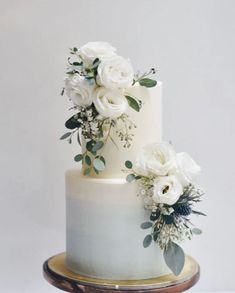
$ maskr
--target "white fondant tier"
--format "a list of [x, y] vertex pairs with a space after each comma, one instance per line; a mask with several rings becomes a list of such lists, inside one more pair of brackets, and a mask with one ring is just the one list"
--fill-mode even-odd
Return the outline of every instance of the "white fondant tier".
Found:
[[[124, 167], [124, 161], [129, 160], [134, 161], [137, 153], [146, 145], [154, 142], [161, 141], [162, 137], [162, 83], [158, 81], [157, 86], [152, 88], [147, 88], [142, 86], [136, 85], [127, 90], [126, 94], [134, 97], [142, 101], [143, 105], [139, 113], [130, 108], [127, 113], [131, 120], [137, 127], [130, 132], [134, 134], [132, 143], [130, 148], [123, 148], [124, 141], [120, 141], [120, 139], [116, 133], [115, 127], [111, 132], [111, 136], [119, 148], [114, 145], [112, 141], [108, 140], [102, 152], [102, 154], [106, 161], [106, 169], [97, 176], [93, 171], [90, 177], [109, 178], [122, 178], [126, 175], [121, 171]], [[85, 151], [84, 144], [83, 140], [83, 151]]]
[[68, 170], [66, 173], [66, 210], [67, 222], [66, 227], [67, 231], [66, 240], [66, 264], [69, 269], [80, 274], [98, 278], [122, 280], [127, 279], [144, 279], [170, 273], [164, 262], [162, 252], [159, 247], [154, 244], [147, 248], [143, 248], [143, 239], [149, 231], [140, 229], [140, 224], [149, 219], [149, 212], [144, 209], [141, 198], [137, 196], [137, 183], [126, 183], [125, 179], [98, 179], [83, 177], [78, 170]]

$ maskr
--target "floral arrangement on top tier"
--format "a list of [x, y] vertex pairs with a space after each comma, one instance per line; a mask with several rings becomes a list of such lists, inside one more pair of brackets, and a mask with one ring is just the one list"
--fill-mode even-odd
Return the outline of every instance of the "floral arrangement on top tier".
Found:
[[185, 239], [191, 239], [194, 234], [201, 234], [201, 230], [193, 226], [189, 218], [190, 214], [202, 215], [206, 215], [194, 209], [194, 204], [200, 202], [203, 192], [194, 185], [195, 178], [201, 169], [187, 153], [176, 153], [172, 145], [165, 142], [148, 145], [144, 148], [138, 156], [134, 164], [130, 161], [125, 162], [126, 169], [125, 171], [129, 173], [126, 178], [128, 182], [139, 181], [139, 195], [143, 200], [145, 208], [150, 211], [150, 220], [141, 224], [141, 229], [151, 229], [151, 232], [147, 234], [143, 241], [143, 245], [146, 249], [154, 240], [158, 244], [163, 251], [165, 261], [167, 265], [175, 275], [179, 275], [183, 268], [185, 260], [184, 250], [177, 244]]
[[124, 147], [130, 147], [133, 136], [132, 129], [136, 127], [127, 115], [127, 111], [129, 107], [138, 112], [140, 111], [142, 105], [141, 101], [131, 96], [126, 94], [126, 90], [138, 83], [140, 86], [149, 87], [155, 87], [158, 82], [148, 77], [149, 75], [154, 74], [156, 70], [152, 69], [147, 73], [135, 75], [130, 61], [116, 54], [116, 49], [106, 42], [90, 42], [80, 48], [73, 47], [70, 51], [71, 56], [68, 60], [67, 76], [65, 79], [65, 85], [62, 91], [62, 95], [65, 93], [73, 103], [72, 109], [76, 112], [66, 121], [65, 126], [69, 131], [62, 136], [61, 139], [67, 139], [70, 144], [74, 135], [81, 146], [81, 139], [80, 134], [85, 141], [83, 153], [76, 155], [74, 159], [78, 162], [81, 161], [86, 167], [84, 170], [84, 175], [89, 175], [93, 171], [98, 174], [105, 169], [105, 159], [102, 155], [102, 150], [109, 139], [116, 145], [116, 143], [112, 137], [112, 130], [114, 127]]

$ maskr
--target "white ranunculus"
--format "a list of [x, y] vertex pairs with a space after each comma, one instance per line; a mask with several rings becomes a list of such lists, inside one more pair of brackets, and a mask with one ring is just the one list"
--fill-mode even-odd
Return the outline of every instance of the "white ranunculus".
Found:
[[178, 153], [176, 157], [176, 167], [174, 173], [178, 178], [182, 184], [183, 186], [187, 186], [189, 184], [194, 182], [196, 177], [201, 170], [200, 166], [190, 157], [190, 155], [184, 152], [180, 153]]
[[97, 58], [99, 58], [101, 61], [102, 59], [111, 57], [115, 55], [116, 48], [112, 47], [109, 43], [105, 42], [89, 42], [83, 46], [79, 49], [79, 53], [86, 65], [91, 65], [93, 61]]
[[176, 154], [171, 144], [164, 142], [159, 142], [161, 143], [156, 143], [148, 145], [142, 149], [138, 156], [137, 157], [135, 164], [135, 171], [139, 174], [145, 176], [151, 176], [149, 175], [157, 176], [164, 176], [168, 175], [175, 166], [176, 162]]
[[83, 76], [81, 76], [78, 74], [74, 74], [74, 75], [66, 77], [65, 82], [65, 87], [66, 95], [72, 100], [75, 105], [80, 106], [90, 106], [92, 103], [92, 96], [96, 86], [90, 81], [86, 80]]
[[177, 177], [173, 175], [169, 176], [159, 177], [154, 181], [153, 195], [153, 198], [154, 202], [159, 203], [170, 205], [172, 205], [177, 202], [179, 198], [183, 193], [183, 188]]
[[122, 94], [121, 92], [117, 90], [113, 90], [102, 87], [99, 87], [95, 92], [93, 101], [96, 108], [100, 115], [105, 118], [116, 118], [122, 115], [127, 110], [128, 106], [127, 100], [126, 99]]
[[113, 56], [113, 57], [102, 60], [98, 68], [98, 73], [97, 80], [99, 84], [107, 88], [113, 89], [122, 88], [127, 88], [131, 86], [133, 82], [134, 74], [133, 68], [129, 60], [126, 59], [120, 56]]

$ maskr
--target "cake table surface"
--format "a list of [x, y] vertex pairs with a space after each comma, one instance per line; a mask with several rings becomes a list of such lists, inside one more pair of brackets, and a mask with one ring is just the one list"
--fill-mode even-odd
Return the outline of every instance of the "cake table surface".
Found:
[[123, 292], [121, 293], [132, 291], [138, 292], [165, 293], [173, 293], [182, 292], [190, 288], [199, 280], [200, 272], [200, 268], [196, 261], [191, 256], [186, 256], [186, 260], [184, 268], [181, 274], [177, 277], [171, 274], [155, 278], [138, 280], [111, 280], [99, 279], [88, 277], [74, 273], [66, 268], [65, 263], [65, 253], [61, 253], [50, 258], [43, 264], [43, 273], [45, 278], [49, 283], [58, 288], [67, 292], [82, 293], [103, 293], [107, 291], [114, 292]]

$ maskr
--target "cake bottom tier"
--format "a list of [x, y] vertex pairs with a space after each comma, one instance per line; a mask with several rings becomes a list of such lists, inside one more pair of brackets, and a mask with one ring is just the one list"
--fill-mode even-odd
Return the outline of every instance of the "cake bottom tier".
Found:
[[126, 183], [125, 179], [91, 179], [82, 176], [78, 170], [70, 170], [66, 172], [66, 266], [71, 270], [78, 273], [92, 277], [99, 278], [120, 280], [143, 279], [155, 277], [170, 273], [164, 261], [162, 252], [158, 246], [154, 243], [148, 248], [143, 248], [143, 239], [149, 231], [140, 229], [141, 223], [149, 220], [149, 212], [144, 209], [142, 199], [137, 196], [138, 190], [137, 183]]

